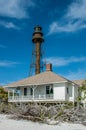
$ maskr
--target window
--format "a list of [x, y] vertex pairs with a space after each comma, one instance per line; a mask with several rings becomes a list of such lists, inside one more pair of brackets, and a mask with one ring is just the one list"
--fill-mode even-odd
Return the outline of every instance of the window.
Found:
[[20, 92], [20, 87], [17, 87], [16, 90], [16, 95], [19, 96], [21, 91]]
[[30, 95], [33, 95], [33, 90], [34, 89], [30, 88]]
[[49, 94], [50, 92], [50, 87], [48, 86], [46, 86], [46, 94]]
[[69, 89], [67, 87], [67, 94], [69, 94]]
[[24, 96], [28, 95], [27, 94], [27, 88], [24, 88]]
[[49, 86], [46, 86], [46, 94], [53, 94], [53, 88]]
[[50, 94], [53, 94], [53, 88], [50, 89]]

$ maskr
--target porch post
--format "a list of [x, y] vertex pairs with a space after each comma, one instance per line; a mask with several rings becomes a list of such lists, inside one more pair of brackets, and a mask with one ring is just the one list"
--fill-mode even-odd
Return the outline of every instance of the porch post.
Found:
[[13, 91], [13, 101], [14, 99], [14, 89]]
[[33, 87], [35, 86], [32, 87], [33, 91], [33, 101], [35, 97], [34, 96], [34, 92], [37, 87], [38, 86]]
[[34, 87], [33, 89], [33, 101], [34, 99]]

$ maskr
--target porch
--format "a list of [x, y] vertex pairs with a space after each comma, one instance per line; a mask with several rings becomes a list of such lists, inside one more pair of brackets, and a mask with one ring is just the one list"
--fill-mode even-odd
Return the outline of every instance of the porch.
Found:
[[31, 102], [35, 101], [33, 102], [42, 101], [53, 101], [54, 99], [54, 98], [53, 94], [48, 94], [46, 95], [34, 95], [20, 96], [16, 96], [12, 95], [14, 96], [9, 96], [8, 98], [8, 102]]
[[53, 85], [51, 84], [49, 85], [44, 85], [32, 86], [28, 86], [16, 87], [11, 89], [11, 93], [9, 90], [8, 93], [8, 102], [27, 102], [38, 101], [53, 100], [54, 100]]

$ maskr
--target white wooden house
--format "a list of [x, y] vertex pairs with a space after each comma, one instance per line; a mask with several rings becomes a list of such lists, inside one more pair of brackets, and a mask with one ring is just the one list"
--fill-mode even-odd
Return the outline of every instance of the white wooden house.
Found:
[[6, 87], [10, 90], [12, 90], [12, 94], [10, 96], [10, 92], [8, 92], [8, 101], [11, 102], [29, 102], [33, 101], [40, 102], [45, 101], [43, 102], [51, 101], [49, 102], [54, 101], [70, 101], [75, 102], [77, 100], [78, 94], [78, 88], [79, 86], [75, 83], [63, 77], [58, 75], [53, 72], [52, 73], [51, 65], [49, 64], [47, 65], [47, 69], [46, 71], [41, 73], [34, 76], [29, 77], [24, 79], [8, 85]]

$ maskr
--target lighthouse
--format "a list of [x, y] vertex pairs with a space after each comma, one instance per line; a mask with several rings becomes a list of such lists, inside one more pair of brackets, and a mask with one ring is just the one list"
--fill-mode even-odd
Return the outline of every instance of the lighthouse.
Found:
[[42, 58], [42, 53], [43, 55], [42, 50], [42, 45], [44, 41], [42, 30], [42, 29], [43, 28], [38, 25], [34, 27], [34, 33], [33, 31], [32, 41], [34, 45], [34, 48], [32, 53], [33, 57], [32, 56], [33, 61], [31, 65], [31, 68], [35, 68], [35, 74], [39, 74], [42, 70], [43, 68], [43, 64], [42, 61], [43, 63]]

